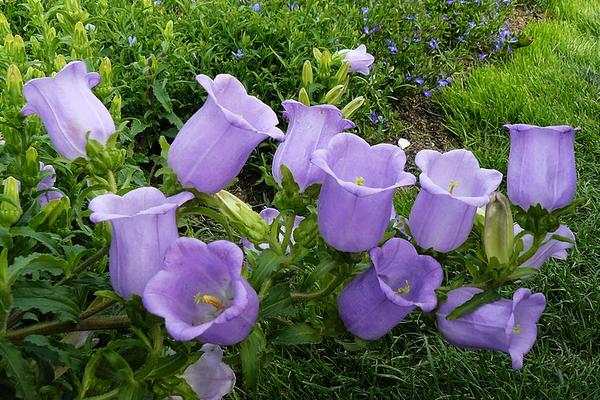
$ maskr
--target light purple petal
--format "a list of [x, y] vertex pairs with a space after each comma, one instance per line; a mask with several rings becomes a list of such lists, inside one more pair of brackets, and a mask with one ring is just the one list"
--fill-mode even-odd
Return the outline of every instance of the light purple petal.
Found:
[[197, 362], [189, 366], [184, 372], [184, 378], [201, 400], [219, 400], [232, 391], [236, 381], [235, 375], [232, 369], [222, 361], [223, 353], [219, 346], [212, 344], [204, 344], [201, 350], [204, 353]]

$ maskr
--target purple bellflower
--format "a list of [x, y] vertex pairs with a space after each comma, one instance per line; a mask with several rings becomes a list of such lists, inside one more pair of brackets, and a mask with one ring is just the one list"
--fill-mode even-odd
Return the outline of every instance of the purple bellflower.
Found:
[[322, 186], [318, 201], [318, 222], [321, 235], [329, 245], [341, 251], [352, 252], [360, 252], [376, 247], [383, 236], [389, 222], [393, 196], [397, 187], [415, 184], [415, 177], [404, 171], [406, 158], [403, 150], [397, 146], [386, 144], [371, 146], [360, 137], [347, 133], [341, 133], [333, 137], [326, 149], [316, 150], [312, 157], [312, 162], [327, 174]]
[[63, 194], [54, 187], [56, 180], [56, 171], [52, 165], [46, 165], [40, 161], [40, 172], [49, 172], [49, 174], [42, 178], [36, 187], [36, 191], [45, 191], [36, 198], [40, 203], [42, 208], [51, 201], [59, 199], [63, 197]]
[[86, 157], [86, 135], [89, 134], [89, 138], [104, 144], [116, 130], [114, 122], [109, 112], [104, 105], [90, 90], [100, 82], [100, 75], [95, 72], [88, 73], [86, 65], [83, 61], [75, 61], [68, 64], [53, 77], [31, 79], [24, 85], [23, 92], [27, 102], [22, 111], [23, 115], [37, 114], [41, 119], [56, 151], [66, 159], [71, 160], [80, 157]]
[[504, 125], [510, 132], [511, 144], [508, 165], [507, 181], [508, 195], [512, 203], [517, 205], [526, 210], [532, 205], [539, 204], [549, 212], [566, 206], [571, 203], [575, 193], [577, 179], [574, 150], [574, 137], [578, 129], [567, 126], [557, 126], [541, 127], [522, 124]]
[[441, 285], [444, 273], [440, 265], [433, 257], [418, 254], [410, 242], [399, 238], [392, 238], [381, 247], [371, 249], [370, 254], [373, 265], [366, 271], [354, 278], [342, 292], [338, 300], [338, 310], [343, 323], [352, 334], [366, 340], [375, 340], [385, 335], [409, 313], [418, 307], [427, 312], [431, 311], [436, 307], [437, 301], [435, 290]]
[[284, 142], [278, 146], [273, 159], [272, 173], [276, 181], [282, 183], [281, 165], [285, 165], [291, 172], [301, 191], [313, 184], [323, 182], [326, 174], [321, 169], [311, 164], [310, 159], [315, 150], [325, 148], [333, 136], [356, 125], [344, 118], [342, 113], [337, 107], [330, 105], [319, 105], [308, 107], [295, 100], [287, 100], [282, 103], [289, 123]]
[[416, 155], [415, 162], [422, 172], [419, 177], [421, 189], [412, 207], [409, 219], [409, 225], [411, 234], [417, 243], [424, 249], [431, 248], [441, 252], [447, 252], [455, 249], [465, 242], [472, 228], [477, 209], [489, 202], [490, 195], [499, 185], [502, 179], [502, 174], [495, 170], [480, 168], [477, 160], [472, 153], [463, 149], [442, 153], [431, 150], [422, 150]]
[[454, 320], [446, 320], [447, 315], [457, 307], [463, 304], [476, 294], [482, 292], [479, 288], [463, 287], [449, 292], [447, 300], [439, 308], [437, 312], [438, 326], [445, 338], [455, 346], [472, 349], [489, 349], [509, 353], [512, 359], [512, 368], [517, 370], [522, 368], [524, 355], [528, 353], [535, 342], [537, 334], [537, 328], [536, 324], [545, 307], [545, 296], [540, 293], [532, 294], [529, 289], [521, 288], [514, 293], [512, 300], [503, 299], [481, 306], [474, 311]]
[[[558, 229], [555, 231], [546, 235], [544, 242], [532, 257], [525, 261], [521, 267], [540, 268], [548, 258], [553, 258], [564, 260], [568, 257], [566, 251], [574, 246], [575, 237], [572, 231], [565, 225], [560, 225]], [[523, 249], [520, 255], [522, 255], [530, 249], [533, 243], [533, 238], [530, 234], [526, 234], [522, 237], [523, 243]], [[569, 243], [551, 238], [555, 235], [561, 236], [572, 241], [574, 243]], [[514, 232], [515, 236], [523, 230], [518, 224], [514, 224]]]
[[283, 133], [275, 126], [279, 123], [273, 110], [255, 97], [248, 95], [243, 85], [235, 77], [222, 73], [213, 80], [205, 75], [197, 75], [196, 80], [208, 93], [208, 98], [204, 104], [184, 125], [171, 145], [168, 156], [168, 164], [175, 171], [183, 187], [193, 187], [202, 192], [213, 194], [225, 188], [241, 170], [250, 154], [259, 143], [269, 137], [279, 140], [283, 139]]
[[92, 212], [90, 220], [95, 223], [106, 221], [110, 221], [112, 226], [112, 238], [109, 256], [109, 270], [112, 287], [116, 293], [127, 300], [134, 294], [142, 295], [144, 288], [149, 280], [163, 267], [163, 260], [166, 250], [178, 237], [175, 212], [177, 207], [194, 197], [190, 192], [184, 192], [167, 198], [158, 189], [151, 187], [143, 187], [131, 191], [123, 196], [108, 194], [97, 196], [90, 202], [89, 207]]
[[165, 254], [164, 269], [158, 272], [148, 283], [143, 294], [143, 304], [148, 311], [164, 318], [167, 331], [174, 339], [182, 341], [197, 339], [204, 342], [222, 345], [232, 345], [240, 342], [250, 333], [258, 315], [259, 300], [255, 291], [242, 276], [243, 252], [239, 247], [229, 241], [221, 240], [207, 244], [194, 238], [178, 238]]
[[355, 49], [345, 49], [338, 51], [338, 54], [344, 55], [344, 61], [350, 62], [349, 72], [357, 72], [364, 75], [369, 75], [369, 68], [374, 61], [374, 56], [366, 52], [366, 47], [363, 43]]

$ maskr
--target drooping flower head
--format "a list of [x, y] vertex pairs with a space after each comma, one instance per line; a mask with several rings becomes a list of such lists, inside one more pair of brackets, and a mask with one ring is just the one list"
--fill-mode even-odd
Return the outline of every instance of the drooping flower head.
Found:
[[312, 163], [324, 171], [326, 176], [321, 189], [318, 201], [318, 220], [320, 232], [327, 244], [339, 250], [349, 252], [360, 252], [376, 247], [383, 236], [390, 220], [390, 212], [395, 189], [399, 187], [414, 184], [416, 177], [404, 171], [406, 157], [403, 150], [396, 146], [388, 144], [380, 144], [372, 146], [358, 136], [347, 133], [341, 133], [333, 137], [326, 148], [315, 151], [312, 157]]
[[522, 124], [504, 125], [510, 132], [511, 144], [508, 165], [507, 183], [508, 193], [511, 202], [526, 210], [531, 206], [538, 204], [549, 211], [567, 206], [572, 200], [575, 194], [577, 180], [574, 150], [574, 137], [578, 129], [567, 126], [557, 126], [541, 127]]
[[443, 272], [439, 263], [432, 257], [418, 254], [416, 250], [408, 241], [398, 238], [391, 238], [383, 246], [371, 249], [370, 254], [373, 265], [369, 269], [353, 279], [342, 292], [338, 301], [339, 314], [348, 331], [363, 339], [375, 340], [383, 336], [395, 326], [409, 313], [418, 307], [427, 312], [433, 310], [437, 303], [435, 291], [441, 284], [443, 279]]
[[273, 110], [255, 97], [247, 94], [245, 88], [235, 77], [222, 73], [213, 80], [205, 75], [199, 75], [195, 78], [208, 94], [206, 102], [185, 124], [171, 145], [168, 156], [168, 164], [174, 170], [183, 186], [193, 187], [202, 192], [213, 194], [225, 188], [241, 170], [251, 153], [257, 145], [268, 137], [280, 140], [284, 137], [282, 131], [275, 126], [279, 123]]
[[412, 235], [421, 248], [432, 248], [441, 252], [447, 252], [455, 249], [465, 242], [472, 228], [477, 208], [483, 206], [489, 201], [490, 195], [499, 185], [503, 175], [495, 170], [480, 168], [477, 160], [473, 154], [466, 150], [461, 149], [443, 153], [431, 150], [422, 150], [416, 155], [415, 162], [422, 172], [419, 177], [421, 189], [412, 207], [409, 219], [409, 226]]
[[355, 49], [345, 49], [338, 51], [338, 54], [345, 55], [343, 60], [349, 62], [350, 64], [349, 72], [357, 72], [364, 75], [369, 75], [369, 68], [374, 61], [374, 56], [366, 52], [366, 47], [363, 43]]
[[178, 237], [176, 222], [176, 208], [194, 197], [191, 193], [185, 192], [167, 198], [158, 189], [151, 187], [142, 187], [129, 192], [123, 196], [112, 194], [99, 195], [90, 202], [89, 207], [93, 212], [89, 219], [94, 222], [110, 221], [112, 226], [112, 238], [109, 256], [109, 270], [112, 286], [116, 293], [128, 300], [132, 294], [142, 295], [144, 288], [149, 280], [163, 267], [163, 260], [166, 250]]
[[150, 312], [164, 318], [167, 331], [174, 339], [182, 341], [196, 339], [204, 342], [222, 345], [232, 345], [240, 342], [248, 335], [254, 324], [258, 315], [258, 297], [255, 291], [241, 275], [243, 259], [243, 251], [233, 243], [222, 240], [206, 244], [199, 240], [191, 238], [178, 238], [166, 253], [163, 270], [159, 271], [148, 283], [143, 295], [144, 306]]
[[280, 183], [282, 179], [281, 166], [285, 165], [292, 173], [301, 190], [315, 183], [321, 183], [325, 177], [325, 173], [319, 168], [311, 164], [310, 159], [315, 150], [325, 148], [333, 136], [347, 129], [355, 127], [352, 122], [344, 118], [342, 113], [336, 106], [326, 105], [306, 106], [296, 100], [287, 100], [282, 103], [289, 123], [284, 142], [279, 145], [274, 155], [272, 171], [275, 180]]
[[83, 61], [75, 61], [68, 64], [53, 77], [40, 78], [32, 79], [24, 85], [23, 92], [27, 102], [22, 111], [23, 115], [37, 114], [41, 119], [56, 151], [69, 160], [73, 160], [78, 157], [86, 157], [86, 133], [92, 139], [104, 144], [116, 129], [112, 118], [109, 112], [103, 104], [90, 90], [100, 82], [100, 75], [95, 72], [88, 73], [86, 65]]
[[545, 307], [545, 296], [540, 293], [532, 294], [529, 289], [523, 288], [519, 289], [514, 293], [512, 301], [504, 299], [481, 306], [474, 311], [454, 320], [446, 319], [447, 315], [482, 290], [469, 287], [463, 287], [449, 292], [447, 300], [441, 305], [437, 313], [438, 326], [445, 338], [455, 346], [472, 349], [489, 349], [509, 353], [512, 359], [512, 368], [517, 370], [523, 367], [523, 356], [528, 353], [535, 342], [537, 334], [537, 328], [536, 324]]

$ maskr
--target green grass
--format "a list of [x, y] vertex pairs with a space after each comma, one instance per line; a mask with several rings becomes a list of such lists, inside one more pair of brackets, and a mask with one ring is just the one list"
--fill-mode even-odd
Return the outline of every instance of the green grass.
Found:
[[576, 140], [579, 179], [578, 196], [591, 199], [568, 223], [577, 236], [577, 244], [567, 261], [546, 263], [542, 277], [530, 285], [533, 290], [544, 292], [548, 305], [540, 321], [537, 343], [526, 357], [524, 368], [519, 372], [512, 372], [508, 355], [486, 351], [464, 351], [448, 345], [438, 334], [433, 323], [422, 316], [415, 316], [405, 321], [383, 340], [351, 351], [338, 342], [329, 340], [320, 345], [283, 349], [273, 356], [257, 394], [237, 389], [234, 398], [415, 399], [600, 399], [600, 289], [600, 271], [598, 257], [600, 253], [600, 212], [597, 200], [600, 196], [600, 43], [600, 3], [586, 0], [554, 0], [549, 7], [549, 19], [529, 25], [527, 33], [534, 38], [533, 45], [517, 51], [507, 63], [475, 69], [466, 79], [449, 89], [439, 101], [445, 112], [448, 126], [468, 148], [475, 152], [485, 166], [507, 171], [508, 137], [501, 129], [502, 124], [519, 122], [539, 125], [568, 124], [583, 127]]

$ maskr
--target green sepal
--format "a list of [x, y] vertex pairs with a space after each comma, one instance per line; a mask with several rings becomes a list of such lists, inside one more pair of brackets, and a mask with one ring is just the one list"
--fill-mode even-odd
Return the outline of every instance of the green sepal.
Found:
[[481, 306], [495, 301], [501, 298], [495, 289], [488, 289], [483, 292], [475, 294], [471, 299], [459, 306], [446, 316], [446, 320], [454, 320], [474, 311]]

